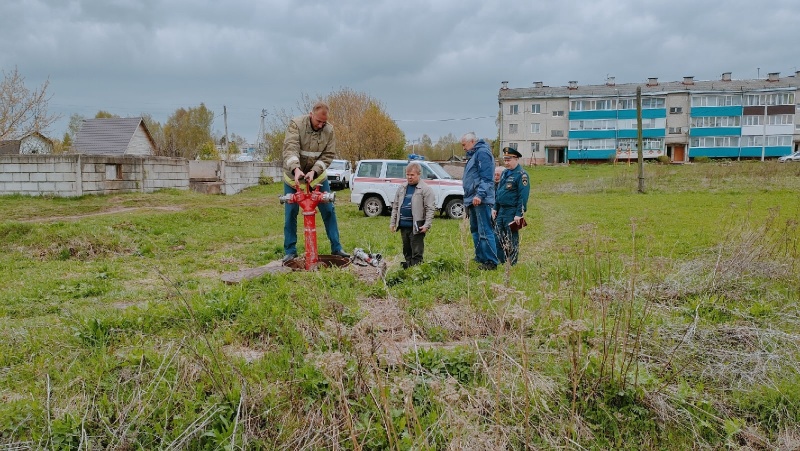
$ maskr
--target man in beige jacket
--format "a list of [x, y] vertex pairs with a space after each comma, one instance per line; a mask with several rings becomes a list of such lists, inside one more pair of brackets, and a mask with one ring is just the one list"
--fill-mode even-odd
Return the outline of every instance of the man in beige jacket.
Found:
[[[320, 185], [321, 192], [331, 192], [326, 171], [335, 156], [335, 138], [333, 125], [327, 122], [329, 106], [322, 102], [318, 102], [313, 107], [309, 115], [296, 117], [291, 120], [287, 129], [283, 147], [284, 185], [284, 194], [296, 193], [295, 187], [299, 185], [302, 190], [306, 182], [313, 187]], [[292, 203], [285, 203], [284, 237], [284, 262], [297, 257], [297, 216], [299, 212], [299, 205]], [[320, 203], [318, 207], [331, 245], [331, 254], [348, 258], [350, 257], [344, 251], [339, 238], [338, 224], [333, 203]]]
[[423, 262], [424, 246], [424, 240], [426, 233], [431, 227], [435, 211], [435, 195], [431, 187], [424, 182], [420, 180], [422, 170], [419, 163], [411, 162], [406, 166], [406, 176], [407, 182], [398, 188], [392, 206], [392, 213], [390, 223], [390, 228], [392, 232], [400, 230], [403, 244], [403, 253], [405, 260], [402, 264], [403, 269]]

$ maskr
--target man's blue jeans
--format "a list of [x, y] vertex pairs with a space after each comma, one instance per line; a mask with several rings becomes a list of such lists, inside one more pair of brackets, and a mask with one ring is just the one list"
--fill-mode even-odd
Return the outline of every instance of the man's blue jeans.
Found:
[[496, 265], [499, 263], [497, 252], [496, 240], [491, 218], [492, 205], [486, 204], [481, 204], [477, 206], [468, 205], [467, 212], [469, 216], [470, 228], [475, 249], [476, 261], [479, 263], [490, 263]]
[[[299, 212], [299, 205], [286, 202], [285, 207], [284, 236], [284, 251], [286, 255], [293, 254], [297, 254], [297, 219]], [[333, 203], [319, 203], [318, 208], [324, 224], [327, 236], [331, 243], [331, 253], [343, 251], [339, 236], [338, 224]], [[320, 186], [320, 191], [325, 192], [331, 192], [329, 182], [325, 180]], [[288, 194], [297, 192], [294, 188], [284, 182], [284, 194]], [[301, 189], [304, 189], [304, 185], [301, 185]]]

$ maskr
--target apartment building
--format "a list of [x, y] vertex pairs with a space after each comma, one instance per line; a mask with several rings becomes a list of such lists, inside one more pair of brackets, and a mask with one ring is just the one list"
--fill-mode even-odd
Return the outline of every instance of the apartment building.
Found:
[[689, 76], [680, 81], [662, 83], [656, 78], [649, 78], [646, 83], [616, 84], [614, 77], [609, 77], [604, 85], [579, 85], [577, 81], [570, 81], [567, 86], [551, 87], [538, 82], [527, 88], [508, 88], [508, 82], [503, 82], [498, 95], [500, 114], [500, 145], [515, 148], [522, 153], [527, 164], [557, 164], [577, 161], [624, 160], [638, 158], [638, 137], [636, 91], [641, 86], [642, 148], [644, 158], [652, 159], [665, 155], [673, 162], [686, 162], [698, 157], [746, 159], [767, 159], [787, 155], [800, 148], [800, 100], [797, 93], [800, 88], [800, 70], [793, 75], [782, 78], [776, 73], [770, 73], [766, 79], [732, 80], [730, 72], [723, 73], [719, 80], [699, 81]]

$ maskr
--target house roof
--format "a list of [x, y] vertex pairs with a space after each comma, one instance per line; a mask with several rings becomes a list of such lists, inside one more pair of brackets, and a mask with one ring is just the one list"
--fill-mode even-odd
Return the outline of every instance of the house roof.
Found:
[[21, 140], [5, 140], [0, 142], [0, 155], [19, 154], [19, 150], [21, 142]]
[[141, 117], [132, 118], [97, 118], [84, 120], [72, 146], [75, 152], [86, 154], [121, 155], [125, 154], [140, 124], [154, 148], [155, 144]]

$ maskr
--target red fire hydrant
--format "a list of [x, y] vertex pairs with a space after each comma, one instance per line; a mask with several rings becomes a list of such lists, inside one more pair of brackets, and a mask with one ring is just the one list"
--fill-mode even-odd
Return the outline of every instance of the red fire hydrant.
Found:
[[335, 200], [335, 194], [331, 192], [321, 192], [318, 184], [312, 192], [310, 184], [306, 184], [306, 192], [302, 192], [299, 185], [295, 185], [295, 193], [286, 194], [279, 197], [281, 204], [288, 203], [298, 204], [301, 208], [304, 220], [305, 262], [305, 269], [310, 270], [315, 267], [319, 260], [317, 248], [316, 221], [316, 209], [319, 203], [333, 203]]

